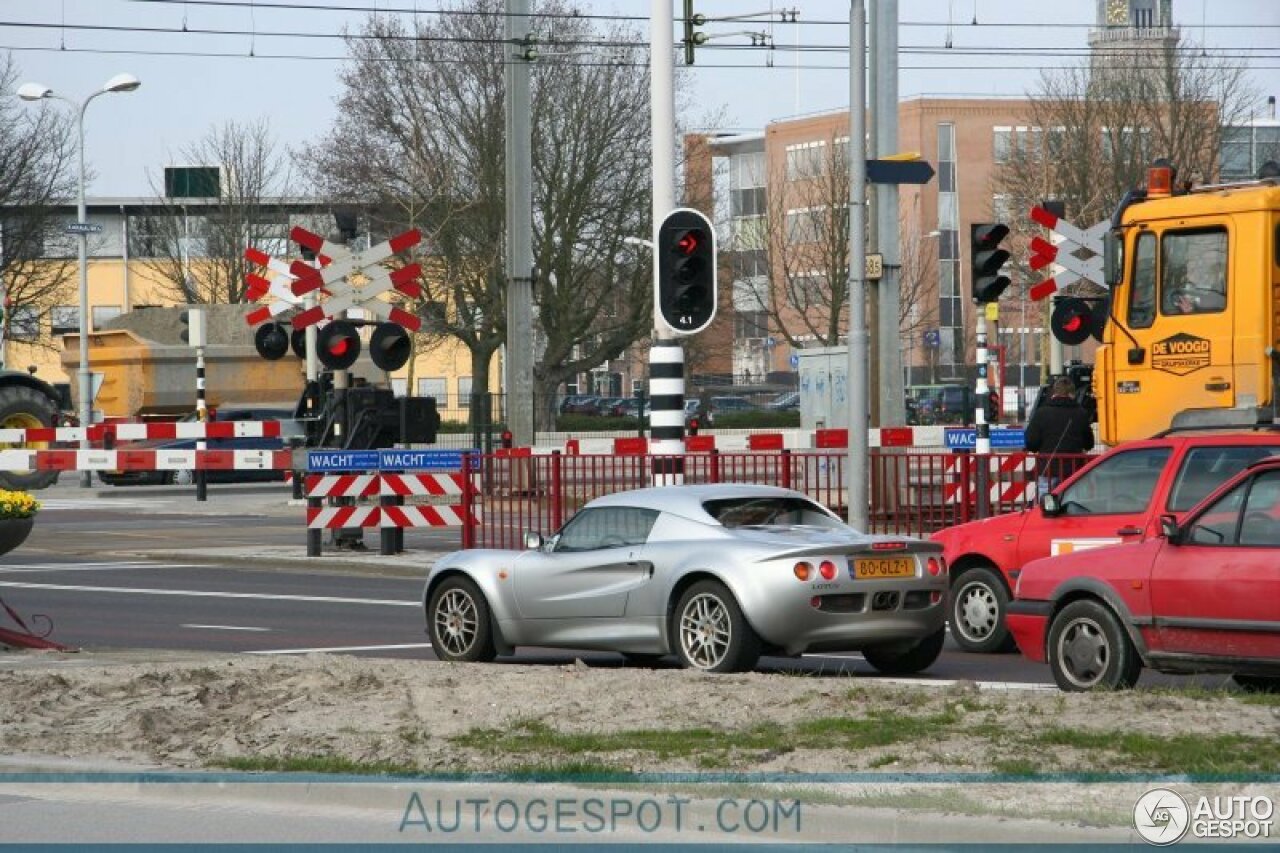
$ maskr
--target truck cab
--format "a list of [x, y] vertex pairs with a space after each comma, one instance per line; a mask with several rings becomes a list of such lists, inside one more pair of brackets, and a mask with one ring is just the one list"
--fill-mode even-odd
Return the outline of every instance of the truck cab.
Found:
[[1111, 313], [1097, 355], [1094, 378], [1100, 440], [1109, 445], [1150, 436], [1176, 425], [1270, 422], [1276, 415], [1277, 350], [1280, 346], [1280, 188], [1275, 179], [1171, 194], [1154, 168], [1146, 191], [1122, 204], [1108, 238], [1107, 279], [1113, 286]]

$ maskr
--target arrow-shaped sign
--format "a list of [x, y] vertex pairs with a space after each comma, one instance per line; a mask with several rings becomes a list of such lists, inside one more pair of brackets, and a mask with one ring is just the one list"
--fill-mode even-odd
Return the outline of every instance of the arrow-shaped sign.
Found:
[[927, 184], [936, 173], [931, 164], [923, 160], [901, 160], [877, 159], [866, 161], [867, 182], [877, 184]]

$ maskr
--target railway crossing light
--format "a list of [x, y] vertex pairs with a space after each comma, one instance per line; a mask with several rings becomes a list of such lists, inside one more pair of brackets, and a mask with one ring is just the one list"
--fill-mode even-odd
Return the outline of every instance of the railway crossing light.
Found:
[[660, 315], [667, 325], [678, 334], [691, 335], [705, 329], [714, 318], [717, 299], [717, 274], [715, 233], [710, 221], [700, 212], [685, 207], [671, 212], [658, 227], [655, 242], [657, 287], [656, 297]]
[[1010, 253], [999, 246], [1000, 242], [1009, 234], [1008, 225], [996, 223], [973, 223], [971, 227], [970, 256], [971, 264], [971, 285], [974, 303], [994, 303], [1011, 282], [1000, 270], [1010, 257]]
[[207, 333], [206, 313], [204, 309], [192, 308], [183, 311], [180, 316], [180, 320], [184, 327], [180, 336], [182, 341], [193, 347], [200, 348], [207, 345]]
[[347, 320], [335, 320], [319, 331], [317, 337], [318, 356], [325, 367], [334, 370], [342, 370], [350, 368], [360, 356], [361, 344], [356, 326]]
[[286, 354], [289, 348], [289, 337], [281, 323], [263, 323], [255, 333], [255, 346], [259, 355], [263, 358], [269, 360], [278, 360]]
[[375, 328], [370, 341], [370, 355], [374, 364], [383, 371], [393, 372], [403, 367], [412, 355], [412, 342], [406, 330], [396, 323], [379, 323]]
[[1087, 301], [1077, 298], [1058, 298], [1050, 319], [1051, 332], [1056, 339], [1066, 345], [1079, 345], [1092, 335], [1100, 342], [1109, 310], [1105, 304], [1094, 305]]
[[290, 347], [293, 352], [299, 359], [306, 359], [306, 328], [300, 328], [298, 329], [293, 329], [290, 334]]

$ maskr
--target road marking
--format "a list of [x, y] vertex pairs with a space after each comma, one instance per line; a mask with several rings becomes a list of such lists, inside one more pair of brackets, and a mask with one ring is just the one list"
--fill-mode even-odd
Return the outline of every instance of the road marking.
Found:
[[361, 651], [392, 650], [419, 648], [431, 648], [431, 643], [415, 643], [411, 644], [400, 644], [357, 646], [326, 647], [250, 651], [246, 654], [263, 655], [284, 655], [318, 653]]
[[82, 571], [133, 570], [155, 568], [173, 569], [180, 568], [208, 568], [199, 564], [171, 564], [154, 561], [140, 561], [138, 562], [105, 563], [72, 563], [24, 564], [10, 565], [0, 568], [0, 573], [26, 573]]
[[418, 607], [422, 604], [417, 600], [398, 600], [276, 594], [224, 592], [218, 591], [177, 590], [146, 588], [110, 587], [34, 583], [11, 581], [0, 581], [0, 587], [62, 591], [84, 591], [149, 595], [292, 601], [325, 603]]
[[179, 626], [183, 628], [198, 629], [235, 631], [256, 632], [269, 632], [273, 629], [262, 627], [219, 625], [196, 624], [182, 624]]
[[172, 504], [173, 500], [163, 499], [120, 499], [116, 498], [104, 499], [40, 499], [41, 510], [60, 510], [93, 509], [100, 510], [118, 508], [126, 509], [149, 508]]

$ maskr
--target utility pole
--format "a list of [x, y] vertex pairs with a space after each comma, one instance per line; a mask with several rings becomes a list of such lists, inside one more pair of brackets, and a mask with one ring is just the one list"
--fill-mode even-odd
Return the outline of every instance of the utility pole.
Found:
[[868, 424], [869, 384], [865, 265], [866, 243], [866, 158], [865, 113], [866, 17], [865, 0], [851, 0], [850, 25], [850, 171], [849, 227], [850, 250], [849, 279], [850, 317], [847, 372], [849, 390], [848, 452], [845, 474], [848, 493], [848, 524], [865, 532], [869, 526], [868, 481]]
[[530, 446], [535, 443], [533, 405], [533, 367], [534, 361], [532, 327], [533, 278], [532, 225], [532, 151], [530, 65], [533, 57], [530, 41], [530, 0], [506, 0], [505, 32], [508, 54], [504, 67], [505, 92], [506, 208], [506, 272], [508, 284], [506, 304], [506, 420], [515, 445]]
[[[675, 207], [675, 118], [673, 32], [674, 20], [672, 0], [651, 0], [651, 68], [652, 212], [655, 278], [653, 335], [650, 350], [651, 448], [655, 457], [682, 457], [684, 450], [684, 356], [682, 344], [662, 318], [658, 306], [657, 281], [659, 237], [657, 233], [659, 225]], [[665, 458], [660, 465], [655, 459], [654, 485], [683, 483], [683, 458], [672, 463]]]
[[[900, 251], [899, 188], [897, 183], [875, 184], [875, 217], [877, 221], [878, 251], [883, 255], [883, 274], [876, 288], [878, 293], [876, 325], [879, 331], [877, 352], [879, 424], [892, 426], [905, 424], [905, 412], [899, 314], [900, 310], [899, 284], [901, 267]], [[884, 157], [898, 152], [898, 41], [899, 9], [898, 0], [881, 0], [873, 4], [873, 39], [878, 40], [878, 49], [872, 53], [877, 84], [874, 90], [876, 123], [874, 157]]]
[[[878, 129], [880, 125], [880, 56], [882, 45], [880, 28], [883, 17], [880, 3], [871, 2], [868, 11], [866, 87], [867, 120], [865, 131], [867, 160], [877, 158], [882, 152], [878, 146]], [[880, 280], [867, 283], [868, 296], [867, 303], [869, 334], [869, 358], [873, 355], [878, 359], [881, 348], [881, 333], [879, 321]], [[878, 212], [880, 204], [879, 192], [872, 192], [867, 200], [867, 253], [880, 253], [881, 236]], [[881, 408], [880, 373], [879, 369], [869, 372], [869, 409], [870, 423], [879, 427], [882, 417]], [[850, 263], [857, 263], [860, 259], [850, 256]], [[850, 157], [851, 168], [857, 162]]]

